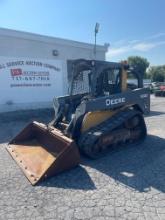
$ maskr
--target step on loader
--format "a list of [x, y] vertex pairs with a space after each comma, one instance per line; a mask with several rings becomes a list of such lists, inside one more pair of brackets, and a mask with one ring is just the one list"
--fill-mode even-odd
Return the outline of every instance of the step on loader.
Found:
[[[7, 150], [20, 167], [33, 186], [43, 180], [76, 166], [80, 163], [80, 152], [90, 158], [95, 159], [106, 155], [112, 146], [134, 144], [140, 143], [146, 136], [147, 132], [143, 114], [148, 114], [150, 110], [150, 94], [149, 89], [143, 88], [143, 76], [134, 68], [123, 62], [119, 63], [102, 61], [78, 59], [78, 60], [68, 60], [68, 79], [70, 83], [69, 94], [62, 97], [55, 97], [53, 102], [55, 113], [54, 119], [47, 125], [37, 122], [33, 122], [23, 129], [8, 145]], [[133, 90], [127, 82], [127, 78], [131, 75], [137, 80], [137, 85]], [[86, 78], [84, 87], [79, 85], [84, 82]], [[78, 89], [81, 87], [81, 91]]]

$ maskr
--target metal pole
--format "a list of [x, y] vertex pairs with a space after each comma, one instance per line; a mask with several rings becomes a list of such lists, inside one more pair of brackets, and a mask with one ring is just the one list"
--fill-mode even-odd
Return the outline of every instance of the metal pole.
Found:
[[96, 60], [96, 37], [97, 33], [95, 31], [95, 38], [94, 51], [94, 57]]
[[95, 34], [95, 38], [94, 51], [94, 58], [96, 61], [96, 40], [97, 34], [99, 30], [99, 23], [96, 23], [95, 28], [95, 32], [94, 30]]

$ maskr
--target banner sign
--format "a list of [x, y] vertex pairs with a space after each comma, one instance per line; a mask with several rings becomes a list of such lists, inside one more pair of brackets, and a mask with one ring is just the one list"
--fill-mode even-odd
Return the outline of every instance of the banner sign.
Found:
[[38, 102], [52, 101], [52, 97], [63, 95], [63, 80], [62, 61], [58, 60], [54, 60], [22, 58], [0, 57], [0, 104], [5, 104], [9, 102], [14, 103]]

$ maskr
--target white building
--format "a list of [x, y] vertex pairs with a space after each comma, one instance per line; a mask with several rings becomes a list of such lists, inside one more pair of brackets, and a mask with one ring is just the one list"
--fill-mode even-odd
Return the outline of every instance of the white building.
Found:
[[[93, 50], [95, 45], [75, 41], [41, 35], [19, 31], [0, 28], [0, 112], [17, 110], [18, 109], [27, 109], [47, 107], [51, 106], [52, 98], [55, 96], [63, 95], [67, 93], [68, 82], [67, 79], [67, 70], [66, 61], [69, 59], [77, 59], [79, 58], [90, 59], [94, 58]], [[108, 48], [107, 44], [102, 46], [98, 45], [97, 50], [96, 59], [101, 60], [105, 60], [105, 54]]]

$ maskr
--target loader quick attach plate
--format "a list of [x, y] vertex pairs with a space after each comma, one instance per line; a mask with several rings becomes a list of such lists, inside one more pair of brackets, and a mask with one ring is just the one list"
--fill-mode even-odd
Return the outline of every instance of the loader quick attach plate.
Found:
[[67, 170], [79, 164], [80, 160], [80, 157], [78, 149], [74, 141], [71, 139], [63, 135], [59, 130], [54, 128], [50, 130], [46, 125], [36, 122], [32, 122], [19, 133], [8, 145], [7, 149], [10, 154], [20, 167], [32, 185], [36, 184], [40, 181], [57, 174], [65, 170]]

